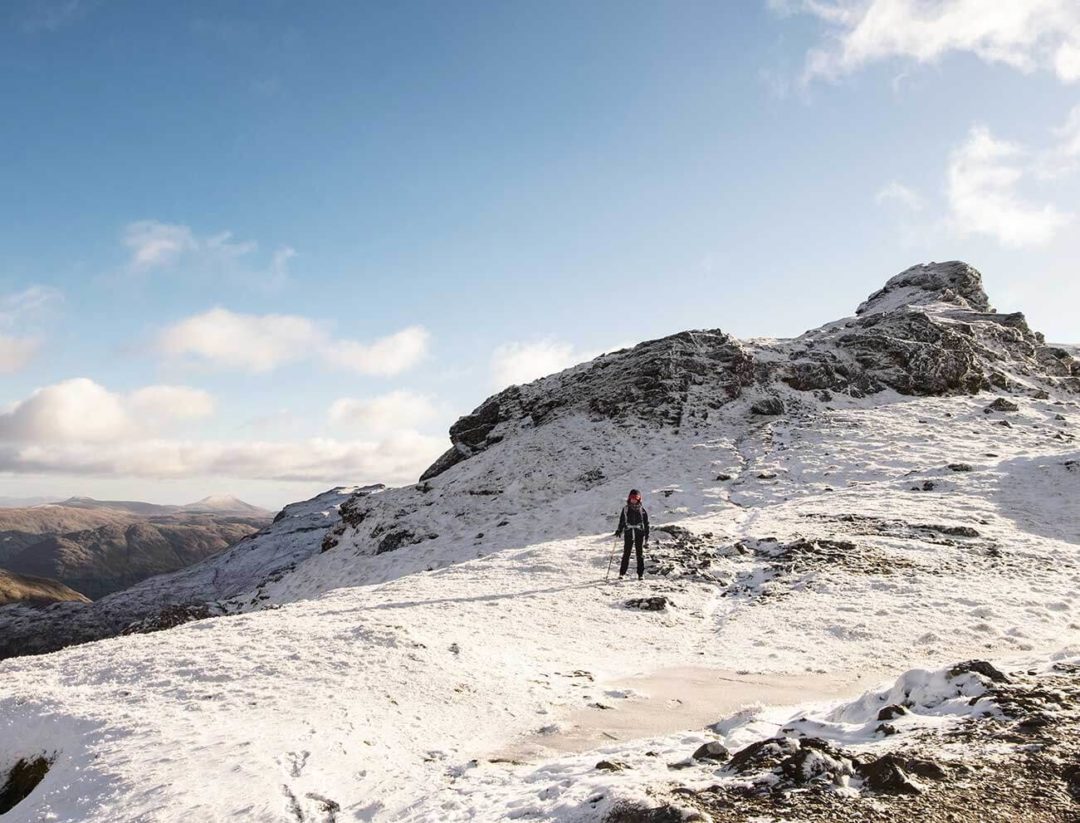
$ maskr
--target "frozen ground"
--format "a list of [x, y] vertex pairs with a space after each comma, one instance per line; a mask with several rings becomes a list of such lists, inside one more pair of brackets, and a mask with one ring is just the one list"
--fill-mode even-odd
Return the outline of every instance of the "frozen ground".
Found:
[[[915, 267], [896, 276], [850, 317], [788, 341], [737, 341], [717, 331], [690, 332], [647, 343], [493, 397], [450, 430], [454, 445], [415, 487], [334, 492], [292, 507], [269, 531], [174, 579], [160, 578], [111, 601], [104, 627], [97, 610], [80, 610], [85, 640], [150, 607], [196, 600], [220, 616], [149, 634], [136, 634], [0, 662], [0, 774], [43, 756], [52, 762], [44, 780], [5, 817], [13, 821], [577, 821], [772, 820], [1010, 820], [1016, 797], [1039, 798], [1040, 820], [1063, 820], [1080, 730], [1080, 568], [1079, 362], [1034, 335], [1020, 315], [994, 314], [973, 268], [947, 262]], [[605, 581], [619, 507], [631, 485], [642, 489], [654, 526], [646, 581]], [[929, 791], [904, 808], [882, 805], [876, 792], [910, 789], [926, 755], [957, 760], [942, 806]], [[1029, 758], [998, 796], [958, 777], [1013, 753]], [[0, 631], [19, 630], [22, 655], [67, 618], [58, 608], [42, 633], [27, 609], [0, 615]], [[732, 756], [729, 764], [691, 756], [705, 743]], [[953, 666], [980, 657], [1016, 675], [1006, 684], [989, 666]], [[782, 805], [802, 798], [810, 804], [792, 818]]]
[[[936, 668], [967, 657], [1026, 658], [1079, 654], [1077, 547], [1080, 540], [1076, 446], [1054, 435], [1080, 424], [1074, 401], [1029, 400], [1001, 426], [983, 396], [946, 399], [879, 398], [739, 426], [722, 420], [699, 443], [655, 435], [642, 470], [647, 501], [656, 524], [678, 524], [693, 538], [680, 561], [672, 536], [655, 532], [652, 565], [668, 575], [605, 585], [611, 526], [630, 473], [545, 501], [545, 507], [498, 529], [500, 546], [478, 556], [471, 522], [430, 523], [454, 535], [375, 556], [316, 555], [262, 592], [281, 607], [196, 622], [166, 632], [118, 638], [0, 664], [0, 769], [22, 757], [44, 752], [56, 760], [41, 786], [7, 816], [12, 820], [400, 820], [599, 819], [620, 796], [632, 796], [664, 771], [595, 772], [601, 756], [644, 757], [645, 750], [680, 751], [707, 738], [703, 722], [728, 722], [732, 746], [795, 712], [767, 706], [854, 697], [870, 680], [889, 681], [913, 666]], [[847, 542], [843, 563], [781, 548], [798, 539]], [[650, 700], [693, 705], [682, 729], [657, 722]], [[666, 595], [673, 604], [659, 613], [627, 609], [627, 598]], [[574, 735], [594, 738], [607, 732], [610, 745], [577, 756]], [[537, 534], [570, 532], [579, 522], [591, 533], [544, 541]], [[664, 672], [689, 667], [699, 676], [664, 682]], [[551, 736], [550, 762], [539, 739]], [[946, 468], [963, 461], [971, 471]]]

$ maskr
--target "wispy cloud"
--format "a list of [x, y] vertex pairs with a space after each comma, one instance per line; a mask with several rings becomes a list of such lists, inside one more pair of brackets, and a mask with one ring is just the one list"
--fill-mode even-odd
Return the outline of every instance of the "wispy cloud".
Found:
[[289, 263], [297, 254], [291, 246], [281, 246], [272, 253], [269, 261], [261, 266], [256, 260], [259, 249], [258, 243], [252, 240], [238, 241], [230, 231], [206, 235], [197, 234], [189, 225], [163, 222], [149, 219], [131, 222], [124, 227], [121, 239], [129, 254], [128, 269], [136, 273], [146, 273], [158, 270], [181, 270], [191, 273], [232, 278], [271, 289], [279, 287], [288, 280]]
[[255, 373], [266, 373], [288, 364], [304, 361], [312, 361], [361, 374], [376, 376], [392, 376], [406, 371], [419, 363], [427, 354], [430, 336], [423, 327], [413, 326], [369, 343], [333, 337], [321, 326], [311, 319], [295, 315], [256, 315], [235, 313], [220, 307], [185, 319], [165, 329], [158, 337], [158, 350], [172, 358], [185, 358], [220, 368], [237, 369]]
[[28, 5], [19, 25], [25, 33], [48, 32], [56, 31], [81, 19], [103, 0], [33, 0]]
[[43, 344], [39, 328], [62, 299], [61, 293], [54, 289], [42, 286], [32, 286], [17, 292], [0, 296], [0, 374], [8, 374], [22, 370], [34, 359]]
[[925, 205], [922, 196], [904, 184], [894, 180], [882, 187], [875, 195], [875, 201], [878, 205], [897, 204], [911, 211], [921, 211]]
[[828, 28], [824, 43], [808, 53], [803, 79], [806, 83], [818, 78], [834, 79], [880, 61], [896, 58], [931, 64], [952, 53], [970, 53], [987, 62], [1007, 65], [1024, 72], [1051, 71], [1063, 82], [1080, 81], [1080, 5], [1074, 0], [1025, 0], [1007, 3], [1000, 0], [770, 0], [769, 7], [781, 14], [805, 13], [819, 18]]

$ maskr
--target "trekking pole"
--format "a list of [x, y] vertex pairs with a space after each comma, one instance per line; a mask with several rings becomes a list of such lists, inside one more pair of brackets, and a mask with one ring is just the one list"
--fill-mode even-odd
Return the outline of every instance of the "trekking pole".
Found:
[[609, 559], [609, 563], [605, 577], [606, 582], [609, 578], [610, 572], [614, 556], [617, 548], [618, 542], [618, 538], [615, 538], [615, 541], [612, 545], [612, 550]]

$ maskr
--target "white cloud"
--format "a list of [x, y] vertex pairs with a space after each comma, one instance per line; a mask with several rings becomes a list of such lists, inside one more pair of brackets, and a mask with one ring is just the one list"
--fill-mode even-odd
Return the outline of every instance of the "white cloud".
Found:
[[491, 360], [492, 381], [494, 386], [501, 389], [511, 385], [526, 383], [593, 359], [606, 351], [614, 351], [622, 346], [616, 346], [600, 351], [579, 351], [571, 344], [551, 339], [532, 342], [512, 342], [498, 347], [493, 353]]
[[270, 371], [282, 365], [311, 357], [324, 340], [325, 334], [310, 320], [302, 317], [285, 315], [247, 315], [234, 313], [222, 308], [214, 308], [204, 313], [187, 318], [166, 329], [159, 337], [159, 347], [166, 354], [173, 357], [192, 356], [222, 367], [242, 369], [257, 373]]
[[920, 211], [924, 205], [923, 198], [914, 190], [897, 181], [892, 181], [877, 192], [875, 196], [875, 202], [879, 205], [894, 203], [898, 204], [912, 211]]
[[235, 313], [222, 308], [215, 308], [181, 321], [163, 331], [158, 338], [158, 348], [170, 357], [192, 357], [215, 366], [264, 373], [286, 364], [307, 360], [321, 361], [335, 367], [367, 375], [386, 376], [398, 374], [417, 364], [426, 355], [429, 335], [422, 327], [410, 327], [369, 344], [351, 340], [332, 338], [324, 329], [308, 318], [292, 315], [248, 315]]
[[138, 440], [106, 444], [68, 443], [0, 444], [0, 471], [23, 473], [158, 478], [202, 477], [317, 482], [330, 484], [382, 482], [392, 485], [413, 482], [449, 445], [445, 438], [428, 437], [412, 432], [400, 432], [378, 441], [348, 441], [320, 438], [289, 442]]
[[265, 287], [276, 288], [287, 280], [289, 263], [297, 254], [293, 248], [284, 246], [274, 251], [264, 269], [250, 261], [260, 248], [256, 241], [237, 241], [229, 231], [203, 236], [198, 235], [188, 225], [167, 223], [150, 219], [129, 223], [123, 230], [122, 239], [130, 254], [128, 268], [135, 272], [148, 272], [152, 270], [172, 268], [182, 264], [186, 269], [216, 277], [229, 277], [255, 283]]
[[415, 428], [434, 419], [438, 414], [432, 399], [426, 396], [402, 390], [392, 392], [364, 400], [349, 398], [340, 398], [332, 404], [328, 413], [330, 421], [335, 425], [364, 431], [381, 432]]
[[208, 416], [214, 409], [214, 399], [204, 391], [184, 386], [147, 386], [126, 395], [113, 392], [87, 378], [74, 378], [39, 389], [0, 413], [0, 442], [45, 444], [66, 443], [116, 443], [126, 439], [148, 435], [175, 421]]
[[1004, 64], [1026, 73], [1040, 69], [1053, 71], [1063, 83], [1080, 80], [1080, 4], [1073, 0], [789, 0], [785, 2], [771, 1], [773, 10], [784, 13], [806, 12], [822, 20], [830, 29], [827, 44], [810, 52], [803, 80], [819, 77], [833, 78], [855, 71], [875, 62], [897, 57], [930, 64], [951, 53], [968, 52], [987, 62]]
[[951, 228], [961, 235], [982, 234], [994, 237], [1004, 246], [1019, 247], [1045, 244], [1070, 221], [1071, 215], [1061, 212], [1051, 204], [1037, 205], [1024, 199], [1017, 189], [1028, 174], [1029, 162], [1023, 149], [1016, 144], [996, 139], [985, 126], [972, 127], [966, 141], [951, 154], [947, 176], [947, 194], [950, 211], [948, 221]]
[[193, 419], [204, 418], [212, 415], [215, 409], [215, 399], [206, 391], [185, 386], [163, 385], [143, 387], [131, 393], [129, 397], [129, 404], [134, 412], [153, 421], [176, 419]]
[[329, 362], [341, 368], [363, 374], [379, 376], [392, 376], [406, 371], [421, 361], [427, 352], [430, 335], [423, 327], [412, 326], [369, 344], [348, 340], [330, 340], [322, 348], [323, 354]]
[[19, 337], [0, 334], [0, 374], [7, 374], [17, 372], [26, 366], [34, 357], [40, 346], [40, 341], [31, 337]]
[[76, 378], [40, 389], [0, 416], [0, 441], [33, 442], [113, 442], [133, 433], [134, 427], [121, 398], [98, 384], [86, 378]]
[[[200, 441], [169, 439], [158, 436], [158, 429], [173, 421], [205, 416], [213, 408], [213, 399], [198, 390], [180, 386], [149, 386], [126, 395], [113, 392], [87, 378], [77, 378], [43, 388], [0, 412], [0, 472], [140, 478], [236, 478], [335, 483], [361, 482], [410, 483], [449, 445], [444, 437], [427, 437], [409, 429], [399, 416], [396, 429], [369, 440], [314, 438], [284, 442], [252, 441]], [[379, 413], [371, 419], [379, 423]]]

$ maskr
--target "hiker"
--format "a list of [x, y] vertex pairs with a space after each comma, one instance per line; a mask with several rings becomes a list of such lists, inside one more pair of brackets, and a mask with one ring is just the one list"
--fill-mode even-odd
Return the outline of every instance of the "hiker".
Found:
[[643, 506], [640, 492], [636, 489], [632, 489], [628, 495], [627, 502], [621, 513], [618, 527], [615, 532], [616, 539], [625, 534], [624, 549], [620, 568], [619, 579], [623, 578], [627, 571], [629, 564], [631, 549], [636, 549], [637, 570], [638, 580], [643, 579], [644, 571], [644, 564], [643, 545], [648, 540], [649, 530], [649, 521], [647, 513]]

